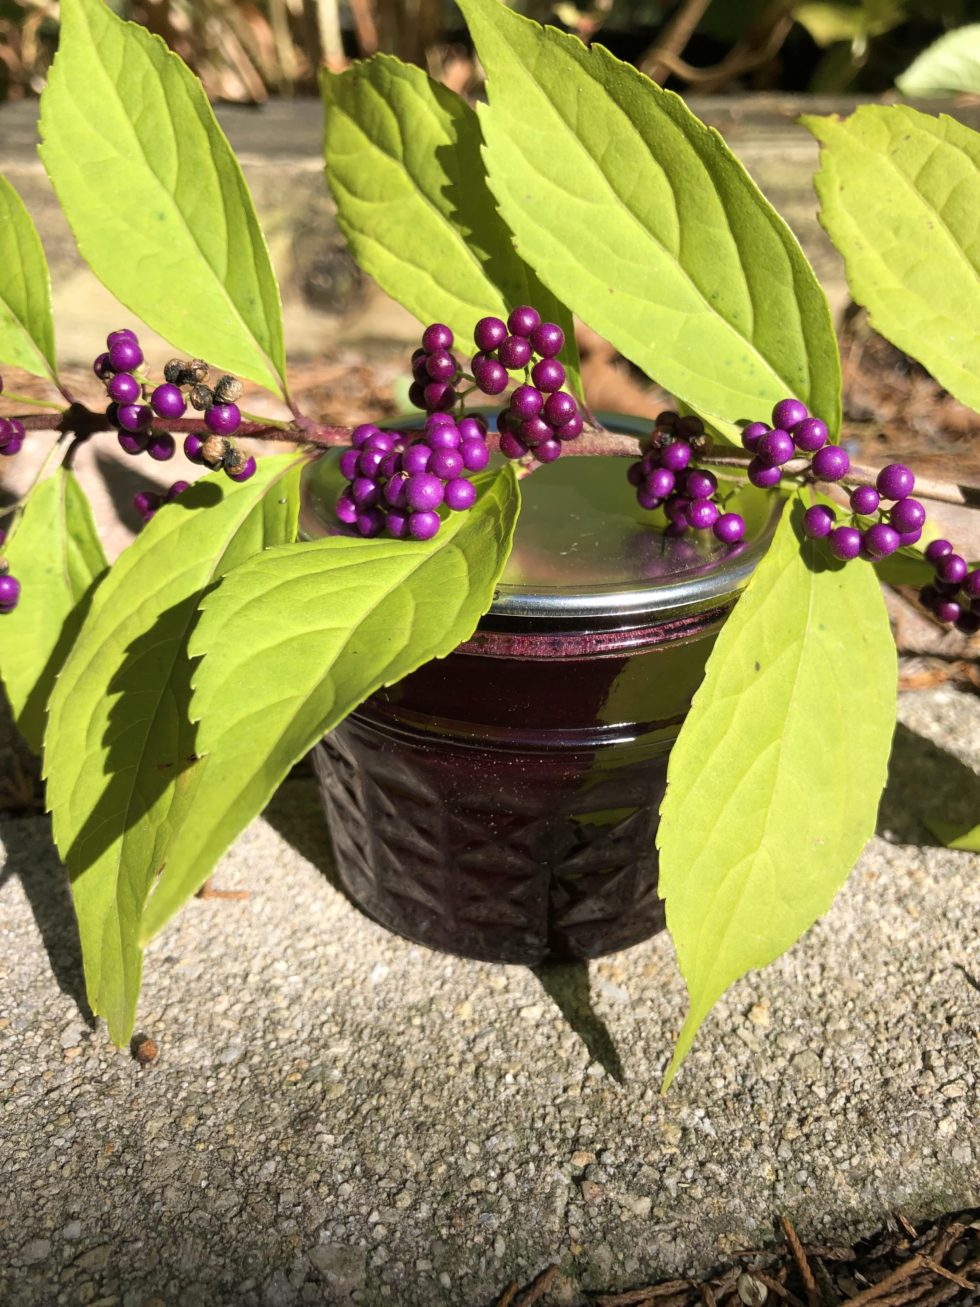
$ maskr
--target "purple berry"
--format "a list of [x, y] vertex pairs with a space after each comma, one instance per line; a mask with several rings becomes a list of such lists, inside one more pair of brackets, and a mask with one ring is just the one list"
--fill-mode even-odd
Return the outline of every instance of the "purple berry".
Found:
[[646, 473], [642, 461], [631, 463], [627, 470], [627, 480], [632, 487], [638, 488], [644, 484]]
[[691, 469], [687, 474], [684, 487], [685, 493], [693, 499], [709, 499], [716, 493], [718, 486], [717, 480], [712, 473], [699, 469]]
[[407, 493], [406, 489], [409, 477], [408, 473], [400, 472], [388, 480], [384, 489], [384, 496], [390, 506], [396, 509], [405, 509], [407, 505]]
[[768, 425], [762, 422], [751, 422], [743, 429], [741, 435], [741, 441], [743, 445], [749, 452], [756, 453], [759, 442], [771, 429]]
[[532, 447], [539, 445], [544, 441], [553, 438], [553, 430], [543, 418], [535, 417], [521, 421], [516, 432], [527, 446]]
[[186, 436], [183, 443], [183, 451], [186, 458], [190, 461], [198, 464], [202, 462], [201, 452], [203, 447], [203, 441], [199, 435], [192, 433]]
[[348, 490], [342, 493], [338, 499], [335, 508], [336, 515], [341, 522], [348, 525], [353, 525], [356, 521], [358, 510]]
[[419, 541], [426, 541], [433, 538], [438, 532], [441, 524], [439, 516], [435, 511], [423, 510], [412, 513], [409, 519], [408, 530], [410, 537]]
[[534, 384], [542, 391], [550, 393], [560, 391], [566, 380], [565, 368], [556, 359], [544, 358], [534, 365], [531, 372], [531, 378]]
[[386, 514], [385, 526], [388, 534], [394, 538], [402, 539], [408, 536], [409, 515], [399, 509], [395, 509]]
[[112, 375], [112, 370], [108, 352], [106, 351], [99, 354], [93, 362], [93, 372], [100, 380], [107, 381]]
[[782, 429], [787, 431], [803, 421], [809, 416], [806, 406], [798, 400], [791, 398], [780, 400], [772, 409], [772, 424], [774, 428]]
[[915, 544], [921, 539], [922, 533], [922, 527], [908, 532], [899, 532], [899, 545], [904, 548]]
[[953, 553], [953, 546], [948, 540], [942, 539], [936, 539], [929, 543], [924, 552], [925, 559], [931, 564], [935, 564], [942, 558]]
[[413, 510], [424, 511], [436, 509], [443, 501], [444, 495], [443, 483], [440, 478], [427, 472], [412, 474], [406, 485], [406, 502]]
[[478, 322], [474, 330], [474, 340], [479, 351], [488, 352], [497, 348], [508, 335], [507, 325], [500, 319], [495, 317], [485, 317]]
[[876, 481], [876, 487], [883, 498], [897, 501], [905, 498], [911, 494], [915, 483], [914, 475], [906, 465], [897, 463], [888, 465], [879, 472]]
[[523, 385], [516, 388], [510, 398], [510, 411], [522, 421], [539, 416], [544, 408], [544, 397], [539, 389], [530, 385]]
[[433, 427], [427, 431], [426, 440], [429, 446], [434, 450], [453, 450], [459, 447], [460, 441], [460, 432], [454, 423], [445, 423]]
[[127, 404], [118, 406], [116, 416], [118, 425], [125, 430], [132, 432], [144, 431], [152, 421], [152, 411], [147, 405]]
[[500, 363], [507, 369], [514, 370], [524, 368], [530, 362], [533, 352], [530, 342], [525, 337], [518, 335], [510, 335], [500, 345], [497, 352]]
[[19, 453], [23, 444], [23, 438], [16, 434], [9, 437], [0, 448], [0, 455], [12, 457]]
[[13, 435], [14, 433], [11, 423], [7, 418], [0, 417], [0, 448], [2, 448]]
[[488, 395], [496, 395], [502, 393], [506, 388], [509, 382], [507, 370], [503, 364], [485, 354], [479, 354], [472, 361], [472, 373], [479, 389]]
[[578, 414], [578, 406], [574, 398], [568, 393], [560, 390], [549, 395], [545, 402], [543, 416], [554, 427], [560, 426]]
[[369, 538], [377, 536], [385, 529], [386, 521], [386, 515], [382, 510], [376, 507], [359, 510], [354, 524], [357, 531], [362, 537]]
[[675, 474], [669, 469], [665, 467], [659, 467], [649, 474], [644, 483], [644, 490], [651, 495], [663, 499], [672, 493], [675, 487]]
[[455, 449], [438, 449], [434, 451], [427, 471], [445, 481], [459, 477], [464, 468], [462, 455]]
[[162, 501], [159, 495], [150, 491], [139, 491], [133, 497], [133, 505], [137, 512], [146, 520], [156, 511]]
[[690, 499], [686, 496], [675, 494], [668, 498], [664, 508], [669, 519], [676, 523], [682, 524], [686, 527], [688, 523], [687, 512], [691, 503]]
[[433, 452], [432, 448], [428, 444], [421, 443], [410, 445], [402, 455], [402, 463], [404, 471], [410, 474], [421, 473], [426, 471]]
[[772, 466], [780, 466], [790, 461], [795, 452], [795, 446], [792, 438], [786, 430], [775, 428], [766, 433], [759, 441], [756, 450], [756, 457]]
[[408, 397], [410, 404], [419, 409], [425, 409], [425, 395], [424, 397], [425, 384], [415, 380], [409, 388]]
[[952, 599], [944, 598], [939, 598], [932, 607], [932, 611], [940, 621], [951, 624], [960, 620], [963, 614], [963, 610], [961, 604]]
[[951, 553], [939, 559], [935, 565], [935, 572], [938, 580], [943, 583], [960, 585], [966, 579], [968, 572], [968, 566], [965, 560], [959, 554]]
[[249, 456], [240, 470], [236, 472], [227, 471], [226, 473], [233, 482], [240, 483], [246, 482], [255, 474], [257, 466], [255, 456]]
[[510, 314], [507, 321], [508, 328], [513, 335], [527, 337], [541, 324], [540, 314], [531, 306], [525, 305], [516, 307]]
[[488, 465], [490, 457], [489, 449], [482, 439], [476, 440], [464, 440], [460, 447], [464, 468], [471, 472], [478, 472], [482, 470]]
[[687, 518], [693, 528], [700, 530], [712, 528], [720, 515], [717, 505], [709, 498], [694, 498], [687, 511]]
[[678, 440], [665, 446], [661, 451], [661, 462], [664, 467], [676, 473], [686, 469], [691, 460], [692, 450], [690, 444], [683, 440]]
[[395, 436], [389, 432], [379, 430], [367, 438], [363, 447], [364, 452], [376, 452], [386, 455], [394, 450], [396, 442]]
[[583, 428], [583, 419], [580, 412], [576, 412], [565, 422], [555, 428], [555, 438], [563, 442], [574, 440], [581, 435]]
[[171, 485], [167, 491], [165, 496], [166, 502], [172, 502], [190, 488], [191, 483], [185, 480], [178, 480]]
[[463, 418], [458, 422], [457, 427], [461, 441], [478, 440], [485, 440], [488, 430], [486, 422], [479, 416], [468, 416]]
[[662, 506], [663, 502], [661, 498], [651, 494], [643, 488], [637, 490], [636, 497], [637, 501], [641, 507], [648, 511], [654, 510]]
[[351, 444], [354, 449], [360, 449], [365, 446], [368, 440], [373, 436], [380, 434], [380, 429], [376, 426], [372, 424], [361, 424], [353, 430], [351, 438]]
[[833, 529], [836, 519], [836, 515], [832, 509], [826, 506], [818, 504], [811, 507], [804, 513], [803, 522], [804, 533], [811, 539], [818, 539], [827, 537]]
[[917, 500], [913, 498], [904, 498], [895, 503], [888, 515], [890, 524], [900, 533], [907, 533], [922, 529], [926, 519], [926, 512], [924, 506]]
[[376, 479], [386, 454], [365, 447], [358, 455], [357, 475], [371, 479]]
[[451, 349], [454, 342], [454, 337], [452, 331], [445, 323], [435, 323], [428, 326], [423, 333], [422, 340], [422, 348], [429, 354], [442, 350], [447, 351]]
[[820, 419], [808, 417], [794, 425], [790, 432], [797, 449], [802, 452], [811, 453], [815, 452], [824, 446], [828, 439], [828, 430], [826, 426]]
[[140, 366], [144, 360], [143, 352], [134, 337], [116, 340], [108, 350], [110, 366], [114, 372], [128, 372]]
[[533, 452], [535, 457], [539, 462], [547, 464], [555, 461], [560, 457], [562, 449], [561, 443], [557, 439], [549, 438], [542, 441], [536, 445]]
[[862, 485], [855, 488], [850, 494], [849, 501], [851, 507], [855, 513], [864, 516], [870, 515], [877, 511], [880, 501], [880, 497], [877, 491], [870, 485]]
[[351, 481], [355, 478], [358, 473], [358, 467], [361, 454], [357, 449], [352, 448], [344, 451], [339, 460], [339, 465], [341, 473], [346, 480]]
[[846, 475], [850, 467], [850, 460], [845, 450], [839, 446], [833, 445], [826, 445], [815, 453], [811, 465], [814, 473], [819, 479], [830, 482], [837, 481]]
[[470, 481], [461, 477], [456, 477], [448, 481], [445, 487], [445, 502], [452, 511], [464, 511], [471, 508], [476, 499], [476, 489]]
[[2, 574], [0, 578], [0, 612], [9, 613], [17, 606], [21, 592], [20, 582], [10, 574]]
[[107, 349], [111, 350], [112, 346], [118, 342], [127, 341], [138, 343], [138, 338], [135, 332], [129, 328], [124, 328], [115, 330], [109, 333], [106, 339], [106, 345]]
[[980, 567], [978, 567], [968, 573], [963, 584], [964, 591], [969, 596], [971, 600], [980, 598]]
[[150, 457], [157, 461], [169, 461], [174, 455], [176, 449], [174, 438], [171, 434], [164, 432], [149, 433], [146, 444], [146, 450]]
[[528, 452], [528, 448], [519, 437], [509, 431], [504, 431], [499, 438], [499, 447], [501, 454], [510, 459], [518, 460], [524, 457]]
[[873, 561], [877, 561], [894, 553], [900, 546], [899, 533], [886, 523], [876, 523], [863, 532], [862, 551], [865, 557]]
[[425, 368], [428, 378], [437, 382], [446, 382], [454, 380], [459, 371], [457, 362], [453, 355], [447, 350], [438, 350], [428, 356], [425, 363]]
[[123, 372], [112, 376], [107, 385], [107, 392], [111, 399], [122, 405], [131, 405], [140, 398], [142, 391], [141, 385], [132, 374]]
[[543, 322], [530, 332], [530, 341], [535, 352], [545, 359], [554, 358], [559, 354], [564, 346], [565, 340], [564, 331], [555, 323]]
[[205, 424], [209, 430], [216, 434], [226, 436], [233, 434], [240, 427], [242, 418], [239, 407], [233, 403], [226, 404], [212, 404], [205, 414]]
[[838, 559], [845, 562], [857, 558], [861, 551], [862, 541], [861, 533], [856, 527], [842, 526], [834, 529], [827, 538], [828, 547], [831, 554]]
[[780, 482], [782, 473], [779, 468], [764, 463], [754, 457], [747, 467], [747, 475], [750, 482], [756, 487], [766, 489], [776, 487]]
[[746, 531], [746, 525], [744, 519], [738, 513], [727, 513], [720, 516], [714, 524], [712, 529], [715, 536], [722, 543], [731, 545], [738, 543], [744, 538]]
[[357, 477], [350, 486], [350, 496], [359, 509], [372, 507], [377, 504], [380, 496], [380, 491], [376, 482], [369, 478]]
[[151, 396], [150, 403], [154, 410], [160, 417], [172, 419], [180, 418], [186, 410], [186, 402], [180, 389], [176, 385], [165, 383], [155, 388]]

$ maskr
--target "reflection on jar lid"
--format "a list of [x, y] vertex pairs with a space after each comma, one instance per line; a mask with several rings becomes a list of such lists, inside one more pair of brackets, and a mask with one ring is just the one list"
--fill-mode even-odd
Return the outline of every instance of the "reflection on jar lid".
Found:
[[[539, 621], [557, 625], [607, 624], [665, 618], [722, 605], [744, 586], [768, 546], [780, 508], [775, 496], [734, 481], [721, 483], [722, 494], [728, 487], [736, 492], [724, 511], [740, 511], [748, 526], [745, 542], [731, 547], [718, 542], [710, 531], [690, 531], [680, 537], [666, 535], [663, 514], [643, 511], [625, 477], [630, 460], [619, 457], [565, 457], [521, 480], [522, 506], [511, 554], [483, 626], [494, 628]], [[332, 526], [332, 506], [340, 485], [320, 461], [306, 470], [300, 528], [309, 537], [320, 536]], [[602, 414], [600, 419], [611, 430], [640, 435], [648, 433], [650, 422]]]

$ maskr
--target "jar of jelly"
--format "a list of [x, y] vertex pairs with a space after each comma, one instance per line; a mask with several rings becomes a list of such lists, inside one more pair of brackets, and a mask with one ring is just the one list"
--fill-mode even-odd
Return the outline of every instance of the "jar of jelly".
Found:
[[[657, 829], [669, 754], [700, 681], [717, 632], [766, 547], [771, 533], [769, 498], [750, 491], [738, 501], [750, 528], [743, 544], [728, 548], [706, 531], [672, 538], [636, 505], [622, 458], [567, 457], [521, 481], [522, 507], [512, 553], [491, 606], [474, 635], [454, 651], [371, 696], [313, 751], [340, 881], [357, 906], [392, 931], [432, 948], [484, 960], [527, 964], [594, 957], [631, 946], [664, 928], [664, 908], [658, 897]], [[327, 459], [307, 470], [300, 528], [312, 539], [335, 529], [332, 508], [339, 485]]]

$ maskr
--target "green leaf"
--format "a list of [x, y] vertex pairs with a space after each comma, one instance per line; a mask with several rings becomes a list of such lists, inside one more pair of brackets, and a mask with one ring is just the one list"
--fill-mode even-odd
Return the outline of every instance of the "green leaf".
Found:
[[598, 45], [587, 49], [576, 39], [518, 16], [499, 0], [460, 0], [487, 75], [490, 108], [481, 110], [489, 183], [522, 256], [571, 309], [658, 382], [737, 441], [737, 419], [764, 417], [777, 399], [795, 394], [836, 431], [840, 417], [840, 365], [827, 301], [796, 240], [719, 137], [691, 114], [679, 97], [662, 89]]
[[980, 824], [964, 831], [962, 826], [947, 822], [934, 817], [927, 817], [927, 823], [933, 834], [949, 848], [977, 853], [980, 853]]
[[849, 118], [806, 116], [801, 120], [821, 143], [821, 167], [815, 179], [822, 225], [843, 256], [851, 295], [867, 309], [872, 325], [896, 346], [920, 361], [944, 387], [967, 405], [980, 411], [980, 224], [980, 135], [946, 116], [931, 117], [906, 106], [862, 106]]
[[0, 362], [23, 369], [35, 375], [54, 378], [56, 369], [49, 272], [43, 249], [35, 227], [18, 194], [6, 179], [0, 174]]
[[482, 139], [477, 115], [456, 93], [427, 77], [423, 71], [389, 56], [377, 55], [339, 74], [321, 73], [326, 175], [338, 209], [338, 222], [359, 264], [394, 298], [423, 322], [446, 321], [466, 350], [476, 322], [485, 315], [504, 316], [517, 304], [530, 303], [566, 331], [566, 348], [562, 356], [577, 388], [578, 362], [571, 316], [514, 251], [511, 234], [500, 218], [487, 185], [481, 154]]
[[32, 750], [40, 754], [43, 742], [46, 707], [55, 679], [87, 609], [93, 585], [108, 567], [87, 498], [72, 473], [61, 468], [33, 488], [4, 551], [10, 572], [22, 583], [22, 594], [16, 610], [0, 619], [0, 675], [19, 730]]
[[62, 0], [60, 47], [41, 99], [41, 157], [82, 253], [97, 276], [119, 300], [177, 348], [282, 393], [285, 368], [280, 296], [266, 245], [242, 171], [196, 77], [161, 40], [141, 26], [120, 20], [101, 0]]
[[903, 74], [896, 78], [896, 86], [905, 96], [928, 98], [948, 97], [961, 93], [980, 94], [980, 24], [971, 24], [946, 33], [923, 51], [919, 55]]
[[207, 798], [189, 810], [173, 843], [167, 865], [146, 906], [145, 937], [159, 929], [245, 825], [260, 812], [294, 763], [373, 691], [398, 680], [431, 659], [445, 656], [470, 636], [489, 605], [509, 552], [519, 507], [519, 490], [511, 465], [481, 480], [487, 487], [469, 513], [451, 515], [432, 542], [332, 537], [262, 554], [230, 574], [204, 601], [201, 618], [190, 644], [191, 654], [204, 657], [195, 673], [191, 715], [200, 722], [196, 749], [202, 755]]
[[846, 567], [829, 560], [821, 544], [802, 537], [802, 505], [796, 502], [784, 513], [771, 547], [721, 631], [689, 714], [671, 753], [659, 834], [661, 895], [666, 901], [667, 921], [690, 996], [690, 1009], [667, 1073], [665, 1089], [689, 1049], [699, 1026], [725, 989], [750, 969], [763, 967], [789, 948], [829, 906], [873, 831], [896, 718], [897, 657], [874, 569], [856, 562]]
[[120, 557], [100, 586], [51, 697], [44, 758], [55, 841], [69, 869], [80, 932], [88, 996], [93, 1011], [107, 1017], [111, 1039], [121, 1045], [131, 1034], [142, 969], [141, 922], [145, 900], [200, 789], [201, 769], [195, 753], [195, 733], [188, 716], [191, 668], [186, 645], [203, 591], [228, 571], [264, 548], [294, 539], [301, 455], [263, 458], [253, 479], [237, 487], [220, 473], [204, 477], [177, 501], [161, 510]]

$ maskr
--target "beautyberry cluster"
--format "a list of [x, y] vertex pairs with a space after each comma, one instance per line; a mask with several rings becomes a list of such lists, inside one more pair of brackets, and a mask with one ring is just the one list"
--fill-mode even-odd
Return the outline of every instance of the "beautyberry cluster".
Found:
[[424, 432], [417, 435], [382, 430], [366, 423], [353, 431], [352, 446], [341, 455], [340, 468], [348, 484], [335, 506], [338, 519], [362, 536], [373, 537], [385, 532], [390, 536], [424, 541], [434, 537], [442, 524], [438, 510], [442, 505], [454, 511], [464, 511], [474, 504], [477, 492], [468, 475], [486, 468], [490, 456], [486, 442], [487, 428], [481, 417], [469, 416], [456, 421], [446, 413], [433, 413], [426, 421]]
[[673, 411], [665, 411], [658, 416], [647, 448], [641, 460], [630, 465], [626, 477], [635, 488], [638, 503], [647, 510], [663, 508], [669, 520], [668, 535], [680, 536], [690, 529], [712, 531], [717, 540], [733, 546], [745, 538], [746, 524], [738, 513], [724, 513], [717, 499], [718, 481], [711, 472], [695, 465], [695, 459], [706, 450], [708, 443], [701, 420], [694, 415], [682, 417]]
[[423, 333], [421, 346], [412, 355], [413, 382], [409, 391], [410, 402], [416, 407], [430, 413], [452, 411], [459, 397], [455, 384], [463, 373], [453, 351], [454, 337], [450, 327], [441, 323], [433, 323], [426, 327]]
[[925, 558], [934, 568], [934, 581], [920, 590], [920, 600], [941, 622], [953, 623], [963, 634], [972, 635], [980, 631], [980, 566], [970, 570], [964, 558], [955, 553], [950, 542], [944, 539], [936, 539], [925, 548]]
[[478, 352], [472, 360], [472, 376], [478, 388], [490, 397], [506, 390], [512, 371], [524, 371], [524, 380], [510, 395], [509, 403], [498, 419], [501, 453], [514, 460], [532, 454], [539, 463], [551, 463], [561, 455], [563, 443], [577, 438], [583, 430], [583, 420], [576, 399], [564, 389], [566, 371], [557, 358], [565, 343], [564, 331], [556, 324], [543, 321], [537, 310], [526, 304], [513, 309], [506, 322], [496, 317], [484, 317], [475, 326], [474, 339]]
[[243, 390], [242, 382], [231, 376], [221, 376], [212, 388], [206, 384], [209, 372], [208, 365], [200, 360], [184, 361], [172, 358], [165, 367], [164, 376], [173, 387], [187, 387], [190, 405], [204, 414], [204, 422], [210, 434], [202, 437], [194, 432], [185, 437], [183, 449], [188, 460], [215, 470], [222, 468], [230, 479], [240, 483], [249, 480], [257, 470], [254, 456], [246, 455], [232, 437], [242, 424], [242, 414], [236, 402]]
[[849, 471], [850, 463], [847, 453], [842, 447], [828, 443], [828, 430], [824, 422], [811, 415], [803, 403], [793, 398], [779, 400], [773, 409], [771, 425], [760, 422], [749, 423], [742, 431], [742, 443], [754, 456], [746, 471], [750, 482], [760, 488], [776, 488], [781, 480], [783, 466], [798, 455], [810, 456], [813, 473], [820, 480], [831, 482], [841, 480]]
[[[837, 509], [824, 505], [813, 505], [804, 515], [803, 525], [805, 533], [812, 539], [826, 539], [829, 552], [840, 561], [849, 561], [860, 556], [871, 561], [880, 561], [901, 547], [916, 544], [921, 537], [926, 515], [923, 505], [911, 496], [915, 479], [910, 469], [902, 464], [890, 464], [879, 472], [874, 486], [860, 483], [849, 494], [850, 524], [838, 525]], [[883, 501], [892, 501], [890, 509], [882, 507]]]

